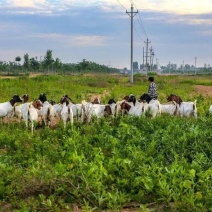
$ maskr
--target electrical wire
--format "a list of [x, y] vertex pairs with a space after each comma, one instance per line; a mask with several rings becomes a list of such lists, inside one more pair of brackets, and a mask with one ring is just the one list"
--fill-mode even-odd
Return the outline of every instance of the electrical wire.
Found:
[[135, 4], [134, 5], [137, 10], [138, 10], [138, 14], [137, 19], [140, 25], [141, 29], [146, 37], [147, 39], [148, 37], [146, 32], [142, 21], [141, 18], [139, 11]]
[[116, 1], [122, 6], [123, 9], [124, 7], [125, 11], [127, 10], [120, 2], [119, 0]]
[[143, 41], [142, 37], [141, 36], [138, 32], [134, 25], [133, 26], [133, 27], [140, 39]]
[[[148, 40], [148, 37], [142, 21], [141, 18], [139, 11], [138, 12], [137, 21], [138, 21], [140, 28], [143, 33]], [[138, 31], [134, 25], [133, 26], [133, 27], [137, 34], [139, 38], [143, 41], [145, 41], [141, 38], [143, 37], [138, 33]], [[126, 11], [127, 11], [127, 10], [119, 0], [117, 0], [117, 1], [122, 8]], [[136, 6], [133, 2], [133, 0], [129, 0], [130, 3], [134, 5], [137, 10], [138, 10]], [[153, 50], [154, 56], [156, 56], [154, 52]]]
[[[142, 31], [143, 31], [144, 34], [147, 39], [148, 37], [146, 33], [145, 29], [142, 22], [139, 12], [138, 13], [137, 19]], [[139, 17], [139, 18], [138, 19], [138, 17]]]

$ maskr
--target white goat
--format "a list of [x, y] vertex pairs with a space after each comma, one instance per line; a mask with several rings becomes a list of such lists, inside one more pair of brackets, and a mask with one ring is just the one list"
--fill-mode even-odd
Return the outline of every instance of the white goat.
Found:
[[52, 105], [55, 115], [58, 119], [60, 119], [62, 107], [62, 104], [59, 103], [57, 104]]
[[182, 102], [179, 106], [179, 115], [182, 116], [188, 117], [191, 116], [197, 117], [197, 109], [196, 104], [197, 100], [193, 101], [195, 102]]
[[82, 122], [84, 122], [86, 118], [87, 122], [90, 122], [93, 116], [94, 116], [98, 119], [99, 118], [104, 117], [105, 111], [105, 107], [107, 106], [98, 104], [93, 104], [89, 102], [87, 102], [83, 100], [82, 103], [82, 114], [81, 118]]
[[64, 128], [66, 128], [66, 124], [69, 119], [70, 121], [70, 122], [73, 126], [73, 112], [70, 106], [69, 107], [69, 103], [67, 97], [63, 97], [61, 101], [62, 105], [61, 116], [62, 119], [64, 124]]
[[144, 103], [144, 104], [148, 105], [144, 107], [147, 107], [147, 110], [145, 111], [149, 111], [151, 116], [153, 117], [151, 118], [155, 118], [156, 116], [161, 114], [161, 105], [159, 101], [157, 100], [152, 100], [148, 103]]
[[[22, 104], [18, 105], [14, 105], [14, 108], [12, 116], [13, 118], [14, 116], [17, 117], [17, 118], [20, 123], [22, 116], [21, 106], [22, 108], [23, 104]], [[23, 101], [23, 103], [27, 103], [29, 99], [29, 98], [28, 94], [24, 94], [22, 97]]]
[[8, 122], [9, 120], [9, 116], [10, 118], [13, 112], [13, 106], [14, 106], [16, 102], [22, 102], [22, 100], [18, 95], [14, 95], [10, 101], [2, 103], [0, 103], [0, 118], [7, 117]]
[[126, 103], [126, 100], [120, 100], [122, 101], [117, 101], [116, 104], [116, 116], [120, 115], [121, 114], [123, 116], [125, 112], [125, 109], [122, 109], [121, 106], [125, 101]]
[[77, 121], [79, 121], [79, 117], [81, 117], [82, 111], [82, 104], [79, 104], [69, 103], [69, 107], [71, 108], [73, 113], [73, 117], [75, 117]]
[[42, 102], [40, 100], [36, 100], [36, 101], [29, 103], [24, 103], [21, 108], [23, 120], [24, 120], [27, 128], [28, 128], [28, 122], [32, 123], [31, 124], [31, 131], [33, 135], [34, 127], [34, 122], [37, 122], [38, 120], [38, 110], [40, 110], [42, 106]]
[[116, 103], [113, 103], [105, 105], [105, 113], [108, 115], [112, 115], [110, 116], [115, 117], [116, 111]]
[[40, 111], [39, 114], [41, 117], [41, 118], [45, 125], [52, 126], [53, 126], [53, 122], [55, 115], [56, 117], [56, 112], [53, 105], [51, 105], [48, 101], [44, 101], [43, 104], [43, 106]]
[[161, 104], [161, 112], [162, 114], [177, 115], [179, 112], [179, 105], [174, 101], [173, 101], [169, 104]]
[[179, 106], [179, 115], [182, 116], [188, 117], [191, 116], [197, 117], [197, 109], [196, 104], [197, 100], [196, 100], [193, 102], [184, 102], [180, 96], [173, 94], [172, 94], [168, 96], [167, 100], [170, 101], [175, 101]]
[[53, 126], [53, 119], [55, 116], [55, 112], [53, 107], [47, 100], [47, 98], [45, 94], [40, 94], [38, 99], [43, 103], [43, 107], [42, 107], [39, 115], [41, 115], [41, 118], [45, 125], [47, 125], [47, 121], [48, 122], [48, 126]]
[[127, 111], [129, 115], [140, 116], [144, 114], [145, 114], [146, 110], [147, 112], [148, 106], [147, 104], [142, 102], [140, 103], [141, 102], [136, 102], [135, 106], [132, 102], [123, 102], [121, 105], [122, 110], [123, 110]]

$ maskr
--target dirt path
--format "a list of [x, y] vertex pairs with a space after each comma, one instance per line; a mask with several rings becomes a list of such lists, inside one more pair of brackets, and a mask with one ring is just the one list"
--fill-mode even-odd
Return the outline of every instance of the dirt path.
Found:
[[[0, 79], [8, 79], [17, 78], [21, 76], [23, 75], [17, 76], [10, 76], [4, 75], [0, 75]], [[41, 75], [45, 75], [42, 73], [30, 73], [29, 76], [29, 78], [33, 78]]]
[[197, 85], [195, 86], [197, 94], [201, 94], [203, 96], [212, 96], [212, 86]]

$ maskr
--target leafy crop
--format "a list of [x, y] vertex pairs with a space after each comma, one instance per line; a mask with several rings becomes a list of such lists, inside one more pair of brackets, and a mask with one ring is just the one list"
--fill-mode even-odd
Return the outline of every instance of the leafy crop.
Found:
[[[202, 114], [197, 119], [192, 118], [160, 116], [153, 119], [146, 117], [134, 117], [128, 116], [112, 118], [108, 117], [94, 121], [89, 124], [76, 123], [72, 126], [68, 125], [65, 130], [60, 123], [55, 129], [45, 128], [37, 128], [33, 136], [25, 127], [24, 123], [0, 124], [0, 206], [1, 210], [8, 208], [12, 211], [71, 211], [77, 206], [86, 211], [111, 209], [116, 211], [126, 207], [134, 206], [141, 211], [151, 210], [156, 211], [212, 211], [212, 203], [212, 116], [206, 115], [207, 105], [212, 99], [204, 97], [199, 97], [200, 105], [203, 109]], [[112, 90], [114, 97], [118, 98], [130, 91], [134, 91], [137, 96], [144, 88], [137, 80], [135, 85], [127, 87], [123, 92], [122, 78], [108, 78], [98, 89], [86, 88], [86, 80], [80, 85], [70, 85], [62, 76], [54, 76], [49, 79], [43, 76], [35, 79], [29, 79], [29, 84], [24, 84], [24, 89], [18, 90], [18, 79], [4, 80], [5, 94], [1, 97], [3, 101], [9, 92], [19, 91], [25, 93], [25, 87], [35, 98], [42, 89], [35, 84], [39, 81], [49, 93], [50, 98], [56, 98], [65, 93], [72, 93], [77, 100], [82, 94], [89, 95], [91, 91], [101, 92], [109, 86]], [[171, 77], [164, 81], [164, 97]], [[59, 81], [64, 82], [62, 90], [54, 84]], [[78, 76], [73, 76], [73, 80], [78, 81]], [[141, 78], [145, 84], [145, 78]], [[13, 89], [8, 86], [14, 85]], [[173, 78], [178, 81], [182, 79]]]

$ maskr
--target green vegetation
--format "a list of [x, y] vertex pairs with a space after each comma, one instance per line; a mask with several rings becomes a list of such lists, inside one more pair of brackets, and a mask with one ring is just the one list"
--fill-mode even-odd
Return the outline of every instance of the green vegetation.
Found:
[[[197, 99], [198, 119], [162, 116], [153, 119], [141, 117], [117, 117], [113, 119], [109, 117], [88, 124], [75, 122], [73, 126], [69, 125], [64, 130], [61, 122], [55, 129], [45, 128], [37, 125], [34, 136], [26, 129], [24, 123], [0, 124], [0, 209], [4, 211], [72, 211], [76, 205], [86, 211], [110, 209], [114, 211], [120, 211], [123, 207], [134, 206], [137, 211], [212, 211], [212, 117], [208, 113], [209, 106], [212, 102], [212, 97], [199, 94], [196, 90], [196, 85], [205, 85], [212, 86], [212, 78], [201, 76], [155, 76], [161, 103], [165, 103], [168, 94], [173, 93], [180, 95], [184, 101]], [[46, 93], [48, 98], [58, 101], [62, 95], [68, 94], [75, 102], [79, 102], [83, 99], [90, 100], [92, 95], [102, 94], [102, 102], [106, 104], [110, 97], [118, 100], [133, 92], [138, 97], [147, 91], [148, 85], [147, 77], [136, 75], [134, 79], [134, 84], [129, 83], [129, 76], [94, 74], [96, 75], [40, 76], [33, 78], [27, 76], [9, 79], [0, 79], [0, 102], [8, 101], [14, 93], [20, 94], [29, 93], [31, 100], [36, 99], [40, 93]]]
[[47, 74], [54, 73], [60, 74], [87, 73], [116, 73], [120, 71], [116, 68], [109, 67], [105, 65], [101, 65], [94, 62], [88, 61], [84, 59], [81, 62], [77, 63], [62, 63], [60, 59], [58, 58], [53, 59], [53, 54], [52, 50], [47, 50], [46, 55], [44, 55], [43, 60], [41, 55], [39, 59], [37, 56], [35, 57], [30, 58], [27, 52], [23, 57], [23, 64], [19, 63], [21, 62], [21, 57], [19, 56], [16, 57], [14, 62], [12, 62], [0, 61], [0, 75], [16, 76], [27, 75], [31, 72], [39, 72]]

